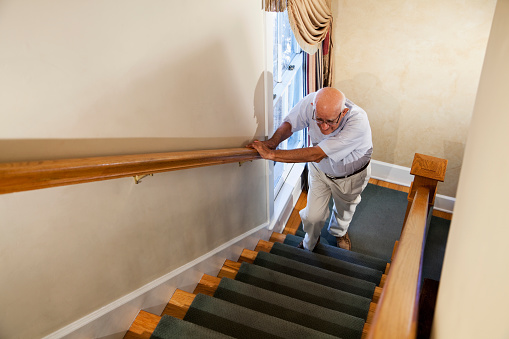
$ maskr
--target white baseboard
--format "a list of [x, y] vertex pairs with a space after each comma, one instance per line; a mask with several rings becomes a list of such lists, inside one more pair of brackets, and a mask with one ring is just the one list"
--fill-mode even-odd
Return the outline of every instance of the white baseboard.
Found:
[[226, 259], [237, 261], [244, 248], [254, 249], [259, 239], [268, 240], [271, 233], [268, 229], [269, 223], [264, 223], [237, 237], [208, 253], [155, 280], [133, 292], [57, 331], [43, 338], [48, 339], [65, 338], [69, 339], [84, 338], [122, 339], [140, 310], [144, 310], [154, 314], [161, 314], [176, 288], [192, 292], [204, 273], [216, 276]]
[[[384, 181], [408, 187], [410, 187], [413, 180], [414, 176], [410, 174], [410, 168], [391, 164], [375, 160], [371, 160], [371, 178]], [[450, 213], [453, 213], [455, 201], [455, 198], [437, 194], [435, 198], [435, 202], [434, 209]]]
[[410, 187], [413, 180], [414, 176], [410, 174], [410, 168], [405, 167], [391, 164], [375, 160], [371, 160], [371, 177], [375, 179], [384, 181], [408, 187]]

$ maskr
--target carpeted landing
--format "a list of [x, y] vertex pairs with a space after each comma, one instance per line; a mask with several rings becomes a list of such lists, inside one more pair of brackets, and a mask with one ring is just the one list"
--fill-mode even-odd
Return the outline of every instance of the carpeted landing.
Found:
[[285, 243], [274, 243], [269, 252], [259, 251], [252, 263], [242, 262], [234, 279], [222, 278], [213, 296], [197, 294], [182, 321], [165, 315], [153, 333], [152, 338], [164, 339], [169, 338], [329, 338], [361, 339], [368, 316], [374, 307], [373, 296], [380, 283], [387, 263], [379, 258], [347, 251], [321, 243], [316, 253], [296, 248], [294, 244], [303, 239], [296, 236], [287, 236]]

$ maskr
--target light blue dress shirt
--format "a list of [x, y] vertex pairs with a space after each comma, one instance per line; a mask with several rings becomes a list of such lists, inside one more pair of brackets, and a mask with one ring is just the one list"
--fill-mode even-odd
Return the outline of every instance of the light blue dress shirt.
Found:
[[372, 138], [371, 131], [367, 115], [365, 111], [346, 98], [346, 107], [350, 109], [347, 114], [343, 117], [337, 129], [329, 135], [323, 135], [316, 122], [312, 118], [316, 92], [308, 95], [299, 102], [290, 112], [284, 121], [291, 123], [293, 133], [309, 126], [309, 135], [313, 146], [317, 146], [321, 148], [327, 156], [318, 163], [317, 167], [327, 175], [335, 177], [340, 177], [351, 174], [360, 169], [370, 161], [372, 152]]

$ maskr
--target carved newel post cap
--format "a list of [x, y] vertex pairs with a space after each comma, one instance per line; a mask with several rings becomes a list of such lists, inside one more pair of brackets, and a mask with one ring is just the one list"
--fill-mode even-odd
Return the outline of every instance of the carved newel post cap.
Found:
[[445, 174], [448, 160], [421, 154], [416, 153], [413, 161], [411, 169], [410, 174], [417, 176], [423, 177], [436, 180], [443, 182], [445, 178]]

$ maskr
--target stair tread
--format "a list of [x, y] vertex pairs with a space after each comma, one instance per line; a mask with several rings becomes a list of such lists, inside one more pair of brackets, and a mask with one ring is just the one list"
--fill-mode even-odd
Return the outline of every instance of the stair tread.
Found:
[[202, 278], [193, 292], [194, 294], [198, 294], [200, 293], [209, 295], [213, 295], [221, 279], [217, 277], [215, 277], [205, 274], [203, 274]]
[[235, 279], [252, 285], [295, 298], [328, 308], [364, 319], [366, 319], [369, 309], [371, 303], [371, 299], [325, 286], [306, 280], [271, 270], [261, 266], [245, 263], [243, 262]]
[[141, 339], [150, 338], [153, 332], [157, 326], [161, 318], [161, 317], [148, 312], [142, 310], [140, 311], [130, 327], [127, 333], [125, 334], [124, 339]]
[[168, 315], [182, 320], [184, 316], [192, 302], [194, 300], [195, 294], [191, 293], [178, 289], [177, 289], [172, 296], [161, 315]]
[[193, 338], [197, 339], [208, 338], [213, 339], [234, 338], [224, 334], [196, 324], [166, 315], [164, 315], [154, 331], [151, 338], [156, 339], [185, 338]]
[[[195, 291], [198, 290], [206, 290], [207, 294], [213, 296], [215, 291], [219, 284], [221, 279], [211, 276], [204, 274], [202, 278]], [[380, 287], [376, 287], [375, 290], [366, 321], [368, 323], [372, 322], [373, 315], [376, 308], [376, 304], [380, 297], [382, 290]], [[208, 285], [205, 287], [201, 288], [203, 287], [199, 286], [204, 282]], [[230, 260], [226, 260], [225, 265], [228, 261]], [[230, 263], [235, 263], [234, 261]], [[235, 276], [237, 273], [235, 271]], [[236, 263], [239, 264], [241, 263]], [[194, 292], [197, 293], [199, 292]]]
[[[320, 243], [315, 247], [314, 252], [322, 255], [339, 259], [345, 261], [356, 263], [356, 264], [368, 267], [384, 272], [386, 268], [387, 263], [385, 260], [368, 255], [357, 252], [345, 250], [338, 247], [322, 244], [324, 243]], [[302, 241], [303, 237], [288, 234], [284, 240], [284, 244], [291, 246], [296, 246]]]
[[383, 275], [383, 271], [378, 270], [339, 259], [326, 256], [322, 254], [300, 249], [296, 247], [276, 242], [269, 253], [306, 264], [322, 268], [331, 271], [353, 277], [369, 281], [378, 285]]
[[337, 338], [337, 337], [277, 318], [216, 298], [201, 294], [198, 294], [195, 298], [184, 319], [185, 320], [234, 337], [241, 338], [286, 338], [293, 339], [298, 337], [321, 338]]
[[263, 313], [288, 321], [295, 323], [329, 334], [338, 336], [344, 339], [360, 339], [364, 325], [364, 320], [356, 317], [284, 295], [235, 280], [224, 278], [219, 285], [214, 296], [215, 297]]
[[[375, 283], [364, 280], [311, 265], [285, 257], [264, 252], [259, 252], [253, 264], [257, 265], [302, 279], [347, 292], [362, 296], [371, 299], [376, 287]], [[299, 252], [305, 252], [301, 250]]]

